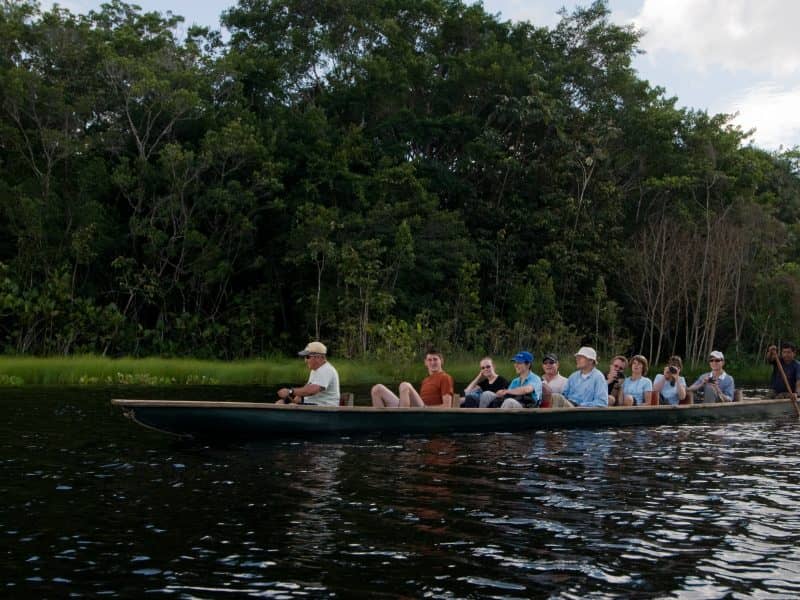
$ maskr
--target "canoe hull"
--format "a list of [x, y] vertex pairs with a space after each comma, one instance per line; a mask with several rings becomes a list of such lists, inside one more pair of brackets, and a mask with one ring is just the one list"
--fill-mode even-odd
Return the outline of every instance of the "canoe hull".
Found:
[[206, 439], [227, 438], [259, 440], [277, 436], [291, 436], [352, 433], [378, 433], [510, 432], [534, 429], [552, 429], [586, 427], [652, 426], [707, 422], [729, 422], [772, 419], [795, 416], [792, 400], [748, 400], [733, 403], [666, 406], [555, 409], [441, 409], [437, 408], [377, 409], [369, 407], [335, 407], [282, 405], [234, 402], [133, 400], [114, 399], [112, 403], [121, 407], [126, 415], [143, 426], [177, 435]]

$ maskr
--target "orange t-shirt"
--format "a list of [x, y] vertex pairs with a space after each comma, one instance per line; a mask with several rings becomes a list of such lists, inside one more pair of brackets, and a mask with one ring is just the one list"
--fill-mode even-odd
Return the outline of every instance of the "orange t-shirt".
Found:
[[454, 385], [452, 377], [444, 372], [437, 372], [423, 379], [420, 388], [420, 396], [425, 405], [439, 405], [443, 404], [443, 396], [447, 394], [454, 395]]

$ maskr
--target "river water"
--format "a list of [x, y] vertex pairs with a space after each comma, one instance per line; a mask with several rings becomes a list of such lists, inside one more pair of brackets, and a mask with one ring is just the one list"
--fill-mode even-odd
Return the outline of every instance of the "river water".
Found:
[[538, 597], [797, 598], [800, 594], [800, 455], [796, 420], [724, 425], [427, 436], [377, 435], [306, 440], [280, 440], [233, 446], [211, 446], [179, 441], [129, 422], [109, 402], [110, 397], [171, 397], [261, 399], [263, 389], [153, 390], [85, 388], [26, 388], [0, 390], [4, 415], [0, 429], [0, 597], [59, 598], [63, 597], [288, 598], [525, 598]]

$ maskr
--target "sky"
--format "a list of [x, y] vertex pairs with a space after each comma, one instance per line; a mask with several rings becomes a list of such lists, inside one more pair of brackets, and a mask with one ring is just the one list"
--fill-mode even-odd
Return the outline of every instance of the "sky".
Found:
[[[767, 150], [789, 149], [800, 145], [800, 45], [798, 41], [797, 25], [800, 21], [800, 3], [795, 0], [608, 0], [612, 21], [619, 24], [633, 24], [645, 33], [639, 47], [645, 52], [633, 61], [640, 78], [664, 89], [667, 96], [676, 97], [678, 106], [735, 115], [733, 122], [746, 131], [753, 130], [752, 143]], [[591, 0], [483, 0], [484, 10], [504, 21], [529, 21], [538, 26], [553, 26], [559, 21], [558, 10], [563, 7], [570, 11], [579, 5], [587, 6]], [[127, 0], [147, 11], [171, 12], [186, 18], [186, 26], [197, 24], [218, 28], [220, 12], [235, 4], [235, 0]], [[75, 13], [85, 13], [99, 7], [103, 0], [62, 0], [57, 4]], [[49, 6], [47, 0], [41, 0], [42, 7]]]

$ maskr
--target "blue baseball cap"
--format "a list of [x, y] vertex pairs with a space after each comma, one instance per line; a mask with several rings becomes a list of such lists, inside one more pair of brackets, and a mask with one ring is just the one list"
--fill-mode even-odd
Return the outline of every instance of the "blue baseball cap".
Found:
[[534, 355], [530, 352], [526, 351], [520, 351], [512, 358], [512, 362], [519, 363], [532, 363], [534, 359]]

